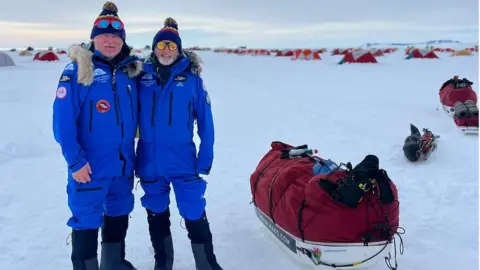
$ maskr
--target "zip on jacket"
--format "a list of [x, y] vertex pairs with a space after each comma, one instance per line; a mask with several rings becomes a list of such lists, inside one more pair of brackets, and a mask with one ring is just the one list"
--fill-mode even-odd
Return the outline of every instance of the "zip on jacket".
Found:
[[170, 95], [169, 102], [169, 116], [168, 125], [171, 126], [172, 126], [173, 108], [173, 92], [171, 91], [168, 93], [170, 94], [169, 97]]
[[89, 109], [89, 131], [92, 132], [93, 118], [93, 100], [90, 100]]
[[129, 85], [127, 85], [127, 93], [129, 97], [130, 105], [132, 120], [134, 120], [134, 115], [133, 100], [131, 90], [131, 86]]
[[[120, 99], [117, 91], [116, 82], [116, 66], [112, 67], [112, 78], [111, 82], [112, 84], [112, 88], [114, 95], [115, 110], [116, 116], [117, 125], [120, 124], [121, 130], [121, 137], [123, 140], [124, 136], [124, 126], [123, 119], [121, 119], [120, 108]], [[122, 175], [125, 175], [126, 171], [126, 159], [123, 155], [123, 154], [120, 147], [119, 152], [119, 159], [123, 162], [122, 167]], [[133, 114], [133, 109], [132, 111], [132, 116]], [[130, 96], [130, 92], [127, 90], [129, 93]]]

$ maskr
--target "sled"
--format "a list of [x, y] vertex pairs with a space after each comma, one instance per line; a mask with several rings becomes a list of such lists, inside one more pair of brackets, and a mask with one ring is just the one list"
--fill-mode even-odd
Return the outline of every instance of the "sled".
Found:
[[306, 269], [368, 269], [383, 259], [389, 264], [389, 254], [396, 235], [400, 236], [399, 217], [398, 190], [385, 170], [379, 168], [379, 158], [373, 155], [368, 155], [356, 166], [342, 163], [336, 167], [325, 171], [313, 169], [320, 164], [326, 164], [326, 159], [315, 155], [308, 145], [294, 146], [276, 141], [271, 143], [271, 148], [261, 160], [250, 178], [253, 206], [258, 218], [274, 237], [275, 241], [281, 243], [282, 248], [288, 252], [300, 266], [310, 267]]
[[456, 123], [459, 121], [455, 121], [455, 111], [454, 107], [443, 105], [441, 102], [440, 104], [444, 113], [449, 117], [453, 119], [454, 119], [454, 123], [458, 130], [463, 133], [466, 134], [478, 134], [479, 130], [479, 129], [478, 125], [474, 126], [470, 126], [459, 124]]
[[458, 126], [457, 127], [458, 129], [465, 134], [478, 134], [479, 129], [478, 127]]
[[478, 134], [478, 116], [473, 116], [467, 120], [463, 119], [460, 119], [455, 116], [455, 103], [459, 101], [461, 102], [465, 102], [469, 100], [476, 104], [477, 104], [477, 97], [476, 93], [471, 86], [473, 83], [464, 78], [465, 79], [460, 80], [457, 75], [454, 78], [447, 81], [443, 84], [439, 92], [440, 104], [445, 114], [450, 117], [453, 118], [458, 130], [465, 134]]
[[259, 209], [254, 206], [255, 213], [264, 226], [269, 232], [268, 234], [273, 237], [274, 241], [280, 245], [281, 249], [287, 253], [292, 261], [299, 265], [299, 269], [325, 270], [338, 269], [344, 270], [353, 269], [369, 269], [375, 266], [381, 261], [388, 260], [393, 244], [391, 241], [385, 241], [371, 242], [366, 245], [362, 243], [327, 243], [304, 241], [292, 235], [277, 225], [272, 222], [272, 220]]
[[443, 105], [445, 104], [440, 103], [441, 106], [445, 114], [449, 117], [453, 118], [455, 114], [455, 112], [454, 107]]

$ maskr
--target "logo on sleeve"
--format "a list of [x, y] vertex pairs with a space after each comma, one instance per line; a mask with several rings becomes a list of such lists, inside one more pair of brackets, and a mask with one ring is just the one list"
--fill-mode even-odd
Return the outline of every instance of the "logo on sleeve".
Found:
[[204, 81], [202, 81], [202, 86], [205, 93], [205, 95], [206, 103], [210, 105], [211, 104], [211, 100], [208, 93], [206, 86]]
[[186, 76], [178, 75], [174, 78], [174, 81], [186, 81], [187, 79], [187, 77]]
[[207, 91], [205, 91], [206, 103], [210, 105], [211, 104], [211, 100]]
[[64, 69], [64, 71], [73, 70], [74, 70], [74, 64], [72, 63], [68, 64]]
[[72, 77], [71, 75], [62, 75], [62, 76], [59, 81], [60, 82], [70, 82]]
[[64, 99], [67, 95], [67, 89], [64, 87], [59, 87], [56, 92], [56, 97], [59, 99]]
[[105, 113], [109, 111], [110, 107], [110, 103], [106, 100], [99, 100], [96, 104], [96, 109], [101, 113]]

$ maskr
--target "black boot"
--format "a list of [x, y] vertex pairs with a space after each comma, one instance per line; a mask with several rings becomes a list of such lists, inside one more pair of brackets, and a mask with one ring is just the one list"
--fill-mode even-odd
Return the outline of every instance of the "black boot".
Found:
[[150, 236], [155, 255], [154, 254], [155, 261], [155, 265], [154, 270], [173, 270], [173, 265], [174, 255], [173, 242], [170, 229], [170, 213], [168, 207], [167, 210], [161, 213], [157, 214], [147, 210], [147, 220], [148, 220]]
[[191, 241], [192, 250], [197, 270], [223, 270], [217, 262], [216, 257], [214, 253], [212, 239], [212, 235], [209, 226], [208, 220], [205, 212], [200, 219], [196, 220], [185, 220], [186, 227], [188, 232], [188, 236]]
[[137, 270], [130, 262], [125, 259], [125, 240], [128, 227], [129, 216], [125, 215], [116, 217], [105, 216], [104, 217], [104, 226], [102, 230], [102, 248], [101, 255], [100, 270]]
[[99, 268], [97, 256], [98, 240], [98, 229], [90, 229], [86, 230], [72, 230], [72, 251], [71, 258], [73, 266], [73, 270], [98, 270]]

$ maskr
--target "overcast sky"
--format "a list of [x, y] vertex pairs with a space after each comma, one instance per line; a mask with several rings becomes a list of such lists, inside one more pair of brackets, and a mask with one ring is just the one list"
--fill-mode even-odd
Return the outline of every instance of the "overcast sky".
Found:
[[[464, 42], [478, 42], [478, 0], [313, 0], [172, 0], [168, 1], [150, 0], [122, 0], [116, 2], [119, 9], [119, 15], [125, 24], [127, 33], [127, 43], [136, 47], [142, 47], [147, 44], [151, 44], [153, 36], [163, 24], [164, 18], [171, 16], [177, 19], [184, 47], [196, 45], [207, 46], [289, 47], [324, 46], [357, 46], [369, 42], [419, 42], [434, 39], [452, 39]], [[14, 0], [2, 2], [0, 10], [0, 48], [23, 47], [30, 45], [37, 47], [56, 46], [60, 47], [83, 41], [88, 41], [93, 22], [102, 9], [103, 2], [96, 0], [67, 1], [63, 0]]]

